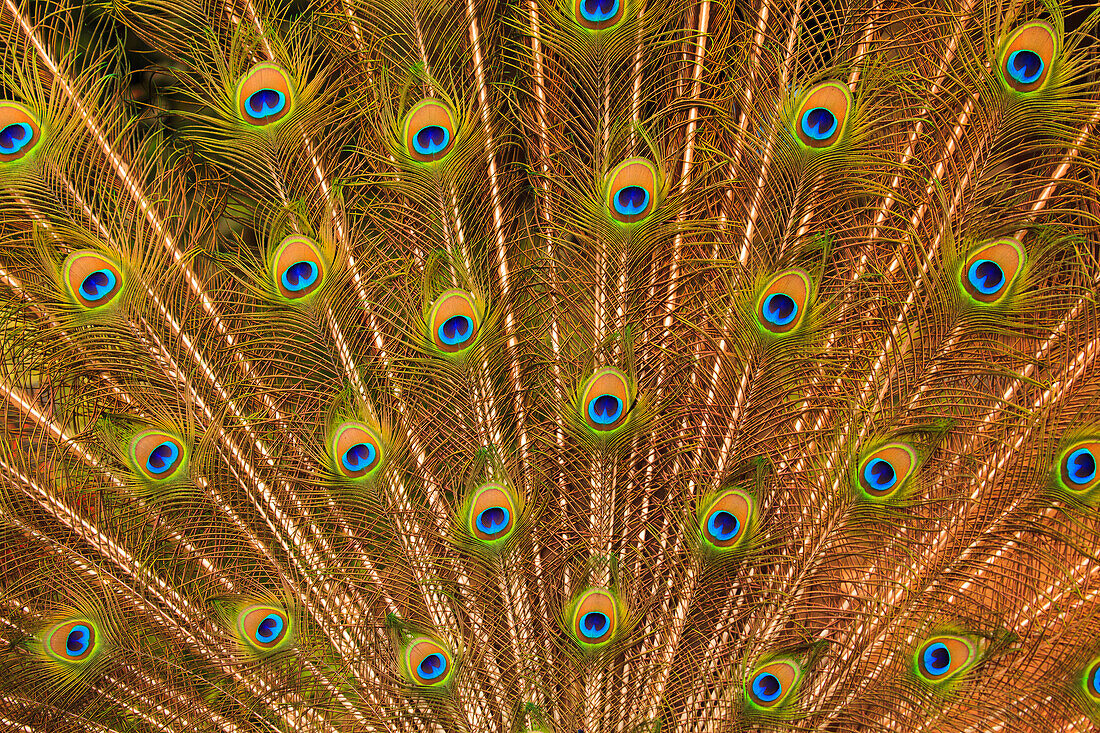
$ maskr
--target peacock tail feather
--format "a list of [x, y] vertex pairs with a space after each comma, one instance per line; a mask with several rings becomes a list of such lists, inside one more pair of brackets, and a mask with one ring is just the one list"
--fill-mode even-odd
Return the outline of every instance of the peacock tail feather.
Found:
[[0, 729], [25, 733], [466, 732], [702, 733], [736, 731], [1082, 733], [1100, 727], [1100, 30], [1100, 8], [1051, 0], [921, 2], [556, 0], [107, 1], [5, 0], [0, 10], [0, 534]]

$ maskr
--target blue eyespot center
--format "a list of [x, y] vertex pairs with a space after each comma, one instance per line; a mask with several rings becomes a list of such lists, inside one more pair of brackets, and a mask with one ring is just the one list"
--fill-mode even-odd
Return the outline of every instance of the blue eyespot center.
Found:
[[865, 480], [872, 489], [880, 491], [884, 491], [894, 486], [897, 481], [897, 477], [896, 472], [891, 463], [881, 458], [875, 458], [869, 462], [864, 469], [863, 475]]
[[621, 415], [623, 410], [623, 401], [616, 396], [611, 394], [602, 394], [589, 402], [588, 409], [588, 414], [593, 423], [600, 425], [610, 425], [617, 421]]
[[767, 322], [777, 326], [786, 326], [796, 319], [798, 311], [798, 305], [790, 296], [783, 293], [774, 293], [766, 297], [762, 305], [762, 315]]
[[622, 187], [614, 196], [614, 207], [619, 214], [625, 216], [635, 216], [645, 211], [649, 205], [650, 194], [644, 187], [631, 185]]
[[94, 302], [107, 296], [113, 291], [117, 283], [116, 275], [109, 269], [101, 269], [93, 272], [84, 278], [79, 288], [81, 296], [86, 300]]
[[290, 265], [281, 275], [281, 281], [284, 288], [291, 292], [298, 292], [307, 288], [315, 283], [319, 275], [319, 269], [313, 261], [300, 261]]
[[449, 346], [453, 346], [461, 344], [470, 339], [473, 334], [474, 326], [473, 320], [469, 317], [465, 315], [454, 315], [444, 321], [438, 328], [438, 335], [441, 342]]
[[438, 154], [449, 145], [450, 133], [445, 127], [437, 125], [427, 125], [419, 130], [413, 138], [413, 147], [416, 153], [427, 156]]
[[443, 675], [447, 667], [447, 661], [443, 654], [436, 652], [425, 656], [420, 663], [417, 668], [419, 676], [425, 680], [433, 680]]
[[720, 510], [712, 513], [708, 520], [707, 528], [710, 535], [715, 539], [719, 541], [727, 541], [737, 536], [740, 531], [740, 522], [734, 515], [729, 512]]
[[1096, 664], [1092, 669], [1090, 673], [1090, 678], [1088, 683], [1092, 693], [1100, 697], [1100, 664]]
[[827, 108], [816, 107], [808, 110], [802, 115], [801, 127], [804, 134], [811, 139], [821, 141], [830, 138], [837, 129], [838, 123], [836, 116]]
[[374, 463], [376, 455], [376, 450], [374, 446], [368, 443], [359, 443], [352, 446], [345, 452], [341, 458], [342, 465], [349, 471], [356, 472], [366, 468]]
[[610, 620], [608, 616], [602, 612], [596, 611], [590, 611], [582, 616], [580, 623], [580, 631], [586, 638], [593, 639], [597, 639], [607, 633], [610, 628]]
[[590, 22], [595, 23], [605, 22], [615, 16], [618, 12], [620, 4], [620, 0], [583, 0], [580, 7], [581, 13], [584, 19]]
[[1096, 477], [1096, 458], [1088, 448], [1080, 448], [1069, 455], [1066, 460], [1067, 472], [1070, 481], [1079, 485], [1087, 484]]
[[174, 466], [179, 455], [179, 447], [172, 441], [164, 441], [154, 448], [150, 453], [147, 459], [146, 468], [150, 473], [156, 474], [160, 474], [169, 470]]
[[255, 633], [255, 637], [258, 642], [265, 644], [271, 643], [280, 637], [284, 628], [284, 620], [277, 614], [272, 613], [267, 615], [258, 625]]
[[9, 124], [0, 131], [0, 154], [11, 155], [18, 152], [31, 142], [34, 132], [30, 124], [23, 122]]
[[81, 624], [73, 627], [69, 632], [66, 641], [66, 653], [72, 657], [78, 657], [84, 654], [89, 648], [91, 641], [91, 632], [88, 626]]
[[494, 506], [486, 509], [479, 513], [476, 518], [476, 525], [479, 531], [487, 535], [493, 535], [501, 532], [508, 527], [510, 520], [510, 513], [507, 508], [500, 506]]
[[1033, 51], [1025, 49], [1020, 49], [1009, 55], [1006, 66], [1009, 75], [1020, 84], [1031, 84], [1038, 80], [1044, 71], [1044, 63], [1040, 55]]
[[940, 676], [949, 670], [951, 663], [951, 655], [946, 645], [941, 642], [932, 644], [924, 651], [923, 660], [925, 671], [932, 676]]
[[968, 280], [974, 288], [984, 295], [992, 295], [999, 291], [1005, 283], [1005, 277], [1002, 268], [995, 261], [981, 259], [974, 262], [968, 270]]
[[246, 109], [249, 115], [256, 119], [262, 119], [279, 114], [286, 105], [286, 98], [284, 93], [274, 89], [267, 88], [258, 90], [249, 96], [246, 102]]
[[754, 678], [752, 684], [752, 690], [754, 695], [760, 700], [764, 702], [771, 702], [777, 699], [782, 693], [782, 685], [775, 675], [768, 673], [761, 673]]

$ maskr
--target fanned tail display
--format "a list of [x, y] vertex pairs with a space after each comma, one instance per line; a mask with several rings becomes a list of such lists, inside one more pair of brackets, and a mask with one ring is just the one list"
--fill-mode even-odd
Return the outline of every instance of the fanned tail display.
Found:
[[681, 0], [317, 0], [149, 0], [97, 3], [6, 0], [0, 11], [0, 566], [0, 729], [30, 733], [462, 733], [717, 733], [746, 731], [1083, 733], [1100, 727], [1100, 67], [1097, 7], [1048, 0], [867, 3]]

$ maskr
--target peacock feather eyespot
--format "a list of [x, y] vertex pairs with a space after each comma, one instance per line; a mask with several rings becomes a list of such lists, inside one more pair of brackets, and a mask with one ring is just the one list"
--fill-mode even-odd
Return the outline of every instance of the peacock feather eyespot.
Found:
[[752, 497], [740, 489], [735, 488], [722, 492], [712, 501], [704, 505], [699, 514], [699, 519], [701, 534], [706, 547], [716, 553], [728, 553], [744, 545], [753, 519], [754, 503]]
[[808, 275], [800, 269], [790, 269], [776, 275], [768, 281], [757, 298], [754, 315], [758, 329], [766, 335], [779, 337], [788, 335], [798, 330], [804, 321], [811, 292], [811, 283]]
[[178, 437], [152, 428], [137, 434], [130, 442], [129, 455], [132, 465], [146, 480], [158, 483], [166, 482], [182, 476], [188, 460], [187, 449]]
[[913, 660], [915, 670], [919, 678], [928, 684], [939, 685], [947, 682], [970, 668], [977, 660], [978, 651], [973, 642], [964, 637], [951, 635], [939, 635], [926, 640], [919, 648]]
[[272, 125], [285, 119], [293, 109], [293, 86], [286, 71], [276, 64], [262, 63], [252, 67], [239, 81], [236, 90], [238, 111], [242, 119], [248, 124], [260, 127]]
[[437, 298], [431, 309], [428, 321], [431, 341], [437, 349], [446, 354], [454, 355], [459, 354], [475, 343], [482, 323], [480, 311], [471, 293], [461, 290], [448, 290]]
[[124, 278], [118, 265], [97, 252], [86, 250], [71, 253], [66, 258], [62, 267], [62, 283], [67, 294], [73, 303], [86, 310], [98, 310], [117, 303], [124, 286]]
[[1058, 459], [1057, 482], [1062, 489], [1074, 496], [1089, 497], [1100, 487], [1100, 472], [1097, 467], [1100, 462], [1100, 440], [1092, 438], [1075, 442], [1061, 451]]
[[1037, 91], [1046, 86], [1051, 77], [1053, 68], [1060, 49], [1058, 35], [1052, 25], [1044, 21], [1033, 21], [1017, 29], [1007, 38], [999, 57], [998, 68], [1001, 81], [1009, 89], [1018, 93], [1027, 94]]
[[31, 155], [41, 141], [41, 127], [39, 122], [29, 109], [17, 102], [0, 101], [0, 165], [16, 162]]
[[784, 706], [794, 699], [794, 695], [801, 680], [802, 672], [800, 665], [790, 660], [776, 660], [755, 669], [746, 682], [745, 691], [745, 699], [752, 709], [763, 712], [775, 710]]
[[1026, 260], [1026, 252], [1021, 241], [1013, 238], [1003, 238], [985, 244], [973, 251], [964, 261], [960, 269], [959, 278], [960, 286], [971, 303], [986, 306], [999, 304], [1010, 294]]
[[469, 502], [467, 526], [472, 537], [484, 546], [498, 547], [512, 536], [517, 524], [518, 514], [516, 503], [503, 485], [496, 483], [487, 483], [478, 488]]
[[323, 284], [326, 272], [326, 263], [317, 245], [306, 237], [299, 235], [290, 235], [284, 239], [276, 249], [271, 259], [271, 274], [274, 286], [279, 295], [288, 300], [301, 301], [319, 290]]
[[626, 0], [573, 0], [573, 11], [576, 22], [583, 28], [590, 31], [605, 31], [613, 28], [619, 24], [625, 16]]
[[625, 374], [613, 367], [606, 367], [597, 371], [590, 377], [582, 388], [580, 405], [583, 419], [589, 428], [595, 431], [605, 433], [614, 431], [625, 423], [631, 407], [631, 392]]
[[911, 445], [899, 441], [880, 446], [863, 457], [856, 466], [855, 483], [858, 495], [865, 500], [877, 503], [887, 503], [901, 496], [917, 465], [917, 456]]
[[839, 81], [826, 81], [816, 85], [803, 95], [795, 108], [793, 119], [793, 134], [804, 149], [823, 150], [834, 146], [844, 138], [853, 103], [851, 93], [847, 85]]
[[91, 660], [101, 647], [100, 635], [96, 623], [86, 618], [67, 620], [50, 628], [43, 637], [45, 653], [53, 659], [70, 664], [82, 664]]
[[633, 224], [643, 221], [651, 215], [659, 203], [659, 194], [660, 177], [655, 165], [645, 158], [631, 158], [621, 163], [613, 169], [609, 175], [606, 190], [606, 203], [610, 217], [621, 224]]
[[287, 646], [292, 638], [292, 621], [284, 610], [271, 605], [256, 605], [245, 608], [238, 616], [237, 629], [241, 640], [254, 652], [267, 653]]
[[1095, 705], [1100, 706], [1100, 656], [1086, 666], [1085, 671], [1082, 677], [1082, 686], [1086, 699]]
[[452, 681], [455, 670], [455, 665], [452, 653], [441, 643], [431, 638], [422, 636], [414, 638], [406, 645], [403, 656], [405, 670], [412, 682], [419, 687], [433, 688], [443, 687]]
[[381, 440], [376, 432], [363, 423], [353, 422], [345, 422], [336, 427], [331, 440], [332, 457], [337, 473], [347, 479], [360, 480], [374, 476], [383, 463], [384, 453]]
[[429, 98], [423, 100], [414, 106], [406, 117], [403, 128], [404, 147], [406, 152], [412, 159], [421, 163], [431, 163], [443, 160], [453, 150], [456, 140], [456, 127], [455, 116], [449, 106], [436, 99]]
[[583, 648], [590, 650], [597, 650], [607, 645], [614, 638], [620, 621], [618, 603], [615, 597], [609, 590], [602, 588], [590, 588], [579, 596], [572, 606], [571, 621], [571, 632], [576, 642]]

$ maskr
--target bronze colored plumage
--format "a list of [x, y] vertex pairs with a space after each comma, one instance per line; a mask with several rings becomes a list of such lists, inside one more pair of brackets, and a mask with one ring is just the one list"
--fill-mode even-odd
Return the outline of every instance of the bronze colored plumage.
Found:
[[32, 733], [261, 733], [893, 731], [1085, 732], [1100, 724], [1100, 148], [1099, 9], [1051, 2], [859, 3], [684, 0], [423, 0], [10, 2], [0, 10], [0, 403], [0, 729]]

